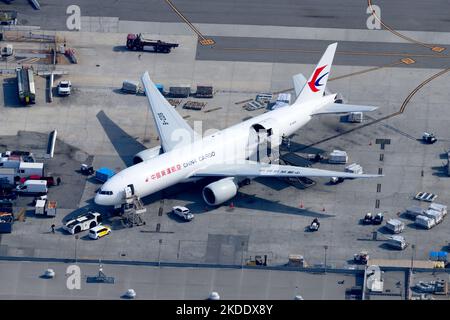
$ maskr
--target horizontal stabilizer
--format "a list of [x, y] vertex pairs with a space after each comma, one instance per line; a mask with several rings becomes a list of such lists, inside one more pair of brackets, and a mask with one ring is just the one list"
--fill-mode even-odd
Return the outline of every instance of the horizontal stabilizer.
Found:
[[295, 97], [297, 98], [303, 89], [307, 81], [307, 80], [303, 74], [300, 73], [293, 76], [293, 81], [295, 93]]
[[331, 104], [325, 105], [325, 106], [313, 112], [312, 115], [329, 114], [349, 113], [352, 112], [370, 112], [375, 110], [379, 107], [368, 106], [356, 105], [333, 103]]
[[247, 177], [251, 178], [258, 177], [320, 177], [363, 178], [375, 178], [380, 177], [383, 175], [359, 174], [318, 169], [284, 165], [268, 164], [251, 161], [246, 161], [245, 163], [239, 164], [215, 164], [199, 170], [194, 173], [193, 177], [209, 177], [213, 176], [218, 177]]

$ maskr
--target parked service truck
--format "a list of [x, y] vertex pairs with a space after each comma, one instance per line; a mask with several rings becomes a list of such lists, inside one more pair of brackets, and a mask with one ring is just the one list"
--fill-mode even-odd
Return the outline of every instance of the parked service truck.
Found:
[[47, 185], [47, 181], [45, 180], [28, 180], [23, 183], [23, 184], [19, 185], [16, 187], [16, 191], [23, 194], [47, 194], [48, 190]]
[[406, 213], [406, 215], [413, 219], [420, 215], [423, 215], [424, 211], [424, 209], [418, 206], [415, 206], [407, 208]]
[[390, 231], [392, 233], [397, 234], [401, 233], [404, 229], [405, 228], [405, 224], [401, 221], [397, 219], [391, 219], [387, 221], [386, 225], [386, 229]]
[[434, 219], [424, 215], [418, 215], [415, 220], [415, 224], [420, 227], [427, 229], [430, 229], [435, 226], [436, 223]]
[[142, 34], [128, 34], [127, 37], [126, 47], [130, 50], [137, 51], [147, 51], [165, 53], [170, 53], [171, 49], [180, 46], [175, 43], [168, 43], [160, 40], [156, 40], [146, 39], [142, 37]]
[[431, 203], [429, 207], [429, 209], [437, 211], [442, 213], [444, 217], [446, 214], [447, 216], [447, 206], [442, 204], [436, 203]]
[[17, 78], [18, 90], [19, 99], [21, 103], [26, 105], [35, 103], [35, 87], [33, 70], [29, 68], [17, 68], [16, 71]]
[[424, 215], [432, 219], [434, 219], [435, 223], [435, 224], [439, 224], [443, 219], [444, 217], [442, 213], [441, 212], [430, 209], [429, 209], [424, 212]]
[[407, 246], [408, 245], [403, 236], [395, 235], [389, 238], [386, 244], [392, 248], [395, 249], [400, 250], [404, 250]]
[[37, 176], [41, 177], [44, 176], [44, 164], [42, 163], [20, 162], [19, 168], [17, 172], [17, 175], [22, 178], [32, 176]]

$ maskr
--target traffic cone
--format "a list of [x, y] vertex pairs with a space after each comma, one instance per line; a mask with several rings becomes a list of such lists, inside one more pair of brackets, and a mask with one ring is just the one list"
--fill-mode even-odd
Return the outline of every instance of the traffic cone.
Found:
[[300, 204], [300, 208], [304, 209], [302, 208], [304, 208], [303, 203], [302, 201]]

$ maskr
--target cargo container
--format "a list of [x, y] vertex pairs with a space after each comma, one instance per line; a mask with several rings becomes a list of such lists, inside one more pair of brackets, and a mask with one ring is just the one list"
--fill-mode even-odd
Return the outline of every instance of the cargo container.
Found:
[[22, 178], [24, 177], [35, 176], [40, 176], [40, 177], [44, 176], [44, 165], [43, 163], [39, 163], [21, 162], [19, 166], [19, 168], [17, 172], [17, 175]]
[[113, 176], [115, 175], [115, 172], [109, 168], [103, 167], [97, 170], [96, 169], [95, 178], [98, 180], [102, 182], [105, 182]]
[[431, 251], [430, 254], [430, 260], [433, 261], [442, 261], [447, 262], [447, 259], [448, 253], [444, 251]]
[[169, 93], [170, 97], [187, 98], [190, 96], [191, 90], [190, 86], [178, 86], [176, 87], [170, 87], [169, 89]]
[[395, 234], [399, 234], [399, 233], [403, 232], [404, 228], [405, 228], [405, 224], [401, 221], [397, 219], [391, 219], [387, 221], [386, 225], [386, 229]]
[[272, 100], [273, 96], [271, 93], [258, 93], [255, 98], [255, 102], [256, 101], [262, 104], [266, 105]]
[[348, 172], [356, 174], [363, 174], [363, 167], [362, 169], [361, 165], [354, 163], [351, 164], [345, 167], [345, 171]]
[[43, 215], [45, 214], [45, 210], [46, 200], [37, 200], [35, 206], [35, 215]]
[[339, 150], [334, 150], [329, 154], [329, 158], [328, 162], [330, 163], [337, 164], [346, 164], [348, 160], [347, 152]]
[[56, 216], [57, 208], [57, 202], [55, 201], [47, 201], [46, 206], [46, 215], [49, 216], [53, 217]]
[[287, 93], [283, 93], [279, 94], [275, 103], [272, 107], [272, 111], [273, 110], [290, 105], [291, 98], [291, 94]]
[[211, 86], [197, 86], [197, 88], [195, 96], [198, 98], [213, 98], [213, 87]]
[[415, 225], [426, 229], [430, 229], [434, 227], [436, 223], [434, 219], [424, 215], [418, 215], [415, 220]]
[[155, 86], [161, 94], [165, 95], [164, 90], [164, 85], [162, 84], [155, 84]]
[[351, 112], [348, 116], [348, 122], [355, 123], [361, 123], [363, 120], [363, 113], [361, 112]]

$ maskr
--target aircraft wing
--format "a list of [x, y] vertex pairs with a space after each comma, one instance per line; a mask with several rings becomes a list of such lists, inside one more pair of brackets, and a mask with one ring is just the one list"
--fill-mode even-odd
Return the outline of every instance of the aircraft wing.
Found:
[[383, 175], [363, 174], [358, 174], [318, 169], [284, 165], [268, 164], [251, 161], [246, 161], [245, 163], [239, 164], [213, 164], [197, 171], [193, 175], [193, 177], [209, 177], [213, 176], [220, 177], [246, 177], [250, 178], [259, 177], [325, 177], [358, 178], [373, 178], [380, 177]]
[[197, 135], [189, 125], [179, 114], [175, 109], [165, 98], [156, 87], [150, 78], [148, 72], [145, 72], [142, 78], [142, 80], [147, 98], [149, 102], [150, 106], [160, 139], [162, 148], [166, 152], [176, 148], [193, 142]]
[[370, 112], [375, 110], [379, 108], [377, 107], [369, 106], [355, 105], [343, 104], [335, 103], [331, 103], [313, 112], [312, 115], [329, 114], [347, 113], [354, 112]]

